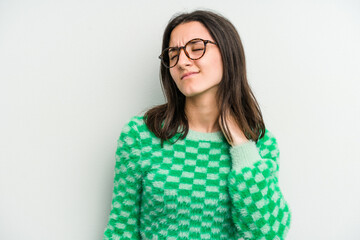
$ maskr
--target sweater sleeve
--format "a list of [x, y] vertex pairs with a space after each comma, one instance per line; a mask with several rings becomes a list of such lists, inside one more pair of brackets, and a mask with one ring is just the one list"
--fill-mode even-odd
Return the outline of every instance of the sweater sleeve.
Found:
[[267, 129], [263, 138], [259, 139], [257, 145], [253, 140], [230, 148], [230, 152], [232, 160], [232, 169], [229, 174], [229, 191], [232, 202], [232, 217], [239, 234], [244, 239], [263, 239], [261, 240], [285, 239], [290, 226], [291, 218], [291, 212], [287, 203], [278, 185], [279, 153], [278, 145], [274, 136]]
[[115, 156], [116, 161], [115, 165], [114, 182], [111, 210], [107, 226], [104, 232], [103, 240], [136, 239], [140, 239], [139, 230], [139, 217], [141, 193], [141, 183], [140, 158], [141, 148], [139, 134], [134, 123], [130, 121], [127, 125], [124, 126], [117, 144], [117, 148]]

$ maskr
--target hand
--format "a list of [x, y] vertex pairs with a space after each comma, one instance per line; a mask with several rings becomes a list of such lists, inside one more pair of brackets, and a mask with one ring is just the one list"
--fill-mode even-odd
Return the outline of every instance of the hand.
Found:
[[229, 144], [233, 146], [239, 145], [243, 143], [245, 143], [249, 141], [246, 137], [243, 132], [238, 126], [234, 118], [230, 112], [231, 111], [228, 111], [225, 116], [225, 122], [227, 123], [228, 129], [231, 135], [233, 141], [232, 142], [226, 137], [225, 132], [225, 131], [220, 123], [220, 116], [218, 121], [221, 129], [225, 136]]

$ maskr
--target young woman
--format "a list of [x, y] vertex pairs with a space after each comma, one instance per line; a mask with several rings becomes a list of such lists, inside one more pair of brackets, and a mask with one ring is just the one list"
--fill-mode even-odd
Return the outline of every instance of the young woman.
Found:
[[189, 13], [181, 14], [170, 20], [164, 32], [161, 57], [161, 81], [168, 102], [149, 110], [142, 116], [135, 116], [125, 125], [118, 141], [112, 206], [108, 224], [104, 234], [105, 239], [284, 239], [290, 227], [291, 213], [278, 185], [279, 149], [274, 135], [266, 129], [259, 106], [247, 82], [244, 50], [239, 36], [234, 26], [224, 17], [212, 12], [199, 10]]

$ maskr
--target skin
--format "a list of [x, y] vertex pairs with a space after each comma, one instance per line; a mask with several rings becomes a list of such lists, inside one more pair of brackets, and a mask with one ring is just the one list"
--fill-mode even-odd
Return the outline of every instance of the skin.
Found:
[[[206, 51], [204, 56], [197, 60], [190, 59], [186, 56], [184, 51], [180, 52], [179, 60], [176, 66], [170, 69], [170, 73], [178, 88], [186, 96], [185, 109], [188, 120], [190, 129], [199, 132], [210, 132], [223, 131], [220, 126], [219, 121], [219, 109], [216, 100], [216, 94], [218, 86], [222, 79], [223, 71], [223, 65], [220, 50], [216, 45], [208, 43], [206, 47]], [[178, 25], [172, 32], [170, 38], [169, 46], [173, 47], [184, 46], [190, 39], [199, 38], [215, 42], [206, 28], [200, 22], [194, 21]], [[227, 141], [233, 146], [239, 145], [248, 141], [243, 132], [237, 125], [233, 117], [227, 113], [226, 119], [233, 141]], [[186, 72], [195, 72], [197, 73], [181, 80], [181, 78]]]

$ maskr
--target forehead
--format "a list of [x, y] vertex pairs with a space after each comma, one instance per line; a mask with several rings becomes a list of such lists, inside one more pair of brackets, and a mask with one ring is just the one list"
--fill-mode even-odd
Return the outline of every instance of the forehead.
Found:
[[169, 46], [173, 47], [178, 46], [182, 46], [186, 44], [189, 41], [195, 38], [201, 38], [205, 40], [213, 40], [209, 32], [205, 26], [201, 23], [196, 21], [191, 21], [193, 22], [189, 22], [181, 24], [175, 27], [172, 32], [170, 36], [170, 39]]

